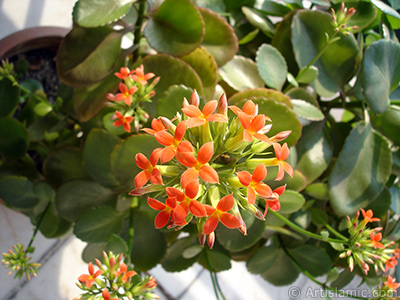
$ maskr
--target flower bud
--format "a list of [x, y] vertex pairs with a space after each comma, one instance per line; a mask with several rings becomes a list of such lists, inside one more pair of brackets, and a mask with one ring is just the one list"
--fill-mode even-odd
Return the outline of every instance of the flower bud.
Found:
[[198, 107], [199, 107], [200, 101], [199, 95], [198, 94], [196, 90], [197, 89], [195, 89], [192, 94], [190, 100], [190, 104], [195, 106]]
[[207, 237], [207, 243], [210, 249], [212, 249], [215, 242], [215, 232], [211, 232], [210, 234], [206, 235]]
[[228, 108], [228, 106], [227, 99], [225, 94], [222, 94], [219, 100], [218, 104], [218, 108], [217, 112], [226, 116], [227, 116]]

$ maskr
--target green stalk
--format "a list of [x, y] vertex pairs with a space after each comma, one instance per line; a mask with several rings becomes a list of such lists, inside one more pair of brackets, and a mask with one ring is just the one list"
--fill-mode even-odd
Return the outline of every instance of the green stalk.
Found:
[[203, 251], [205, 258], [206, 262], [210, 273], [210, 275], [212, 282], [215, 295], [217, 300], [220, 300], [219, 295], [219, 294], [222, 296], [223, 300], [227, 300], [226, 299], [223, 294], [221, 289], [220, 288], [216, 279], [216, 277], [214, 277], [214, 272], [212, 272], [212, 270], [208, 255], [206, 250]]
[[48, 203], [45, 208], [43, 212], [40, 217], [40, 218], [36, 226], [30, 241], [27, 247], [28, 250], [31, 246], [35, 238], [41, 224], [44, 218], [44, 216], [50, 207], [51, 203], [52, 202], [48, 202]]
[[129, 212], [129, 222], [128, 241], [128, 247], [127, 258], [130, 263], [131, 260], [131, 255], [133, 247], [134, 229], [134, 209], [137, 205], [137, 198], [135, 197], [132, 198], [130, 209]]
[[[134, 32], [134, 35], [133, 46], [138, 46], [142, 35], [141, 31], [144, 19], [145, 3], [147, 2], [143, 0], [139, 0], [138, 18], [136, 24], [136, 28]], [[136, 62], [139, 56], [139, 47], [137, 47], [133, 53], [132, 62]]]

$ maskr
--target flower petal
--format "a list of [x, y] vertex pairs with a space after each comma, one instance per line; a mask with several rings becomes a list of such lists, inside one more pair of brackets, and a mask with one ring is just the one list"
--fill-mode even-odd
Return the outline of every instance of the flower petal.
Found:
[[241, 112], [240, 112], [238, 116], [239, 116], [239, 119], [243, 127], [243, 128], [248, 129], [250, 128], [251, 124], [252, 118], [245, 113]]
[[138, 167], [142, 169], [146, 169], [150, 167], [151, 167], [150, 161], [148, 160], [146, 156], [145, 156], [141, 153], [137, 153], [135, 157], [135, 161]]
[[242, 171], [238, 173], [238, 178], [241, 184], [245, 186], [249, 186], [249, 185], [251, 181], [251, 177], [252, 177], [250, 173], [247, 171]]
[[197, 160], [199, 163], [203, 165], [209, 162], [209, 161], [212, 157], [213, 153], [214, 153], [213, 142], [210, 142], [206, 143], [202, 146], [200, 148], [198, 153]]
[[229, 210], [233, 207], [234, 203], [233, 193], [228, 195], [220, 199], [217, 205], [217, 210], [225, 212]]
[[153, 198], [149, 197], [148, 196], [147, 202], [150, 207], [156, 210], [162, 211], [163, 210], [166, 208], [166, 205], [163, 203]]
[[267, 184], [263, 183], [257, 183], [259, 184], [255, 185], [255, 191], [260, 195], [263, 197], [270, 197], [272, 194], [272, 190]]
[[188, 141], [182, 141], [179, 145], [177, 149], [180, 152], [192, 152], [194, 151], [193, 148], [192, 144]]
[[194, 117], [198, 117], [202, 116], [202, 113], [199, 108], [193, 105], [189, 105], [183, 108], [182, 109], [183, 113], [188, 116], [192, 118]]
[[195, 216], [198, 217], [203, 217], [207, 216], [207, 213], [205, 208], [203, 204], [196, 200], [192, 200], [189, 205], [190, 212]]
[[153, 167], [156, 166], [157, 163], [159, 159], [161, 154], [162, 148], [157, 148], [153, 150], [150, 157], [150, 162]]
[[135, 177], [134, 181], [136, 189], [143, 187], [148, 181], [150, 178], [150, 176], [144, 171], [140, 171]]
[[214, 232], [217, 227], [219, 220], [215, 215], [211, 215], [206, 222], [203, 227], [203, 234], [207, 234], [206, 235], [211, 233]]
[[177, 151], [176, 156], [177, 160], [183, 165], [190, 168], [196, 165], [197, 161], [197, 160], [195, 156], [192, 152], [183, 152]]
[[228, 121], [227, 117], [221, 114], [214, 114], [210, 115], [207, 119], [207, 121], [214, 122], [228, 122]]
[[243, 140], [248, 142], [252, 142], [253, 140], [253, 136], [246, 128], [243, 132]]
[[172, 197], [176, 198], [176, 200], [180, 202], [184, 200], [185, 200], [185, 194], [180, 190], [176, 188], [171, 187], [167, 187], [166, 190], [166, 194], [167, 192], [168, 197]]
[[166, 211], [160, 211], [162, 212], [158, 213], [154, 220], [155, 228], [159, 229], [163, 227], [168, 224], [168, 222], [170, 218], [170, 213], [169, 213]]
[[254, 102], [250, 100], [247, 100], [242, 109], [243, 112], [250, 116], [254, 116], [258, 114], [258, 109], [256, 104], [254, 104]]
[[150, 175], [150, 181], [152, 184], [156, 184], [160, 185], [163, 184], [162, 179], [162, 177], [160, 171], [157, 169], [153, 169], [153, 170]]
[[247, 129], [252, 132], [257, 132], [261, 130], [264, 127], [265, 123], [265, 116], [263, 115], [258, 115], [256, 116], [255, 116], [251, 123], [250, 127]]
[[187, 183], [185, 189], [185, 193], [188, 198], [193, 199], [197, 196], [199, 188], [199, 184], [198, 180], [194, 180], [192, 181]]
[[252, 175], [251, 181], [252, 180], [254, 182], [261, 182], [265, 178], [267, 174], [267, 170], [264, 164], [263, 163], [259, 165], [255, 168], [255, 169]]
[[219, 183], [219, 178], [218, 174], [212, 167], [205, 165], [200, 169], [199, 173], [200, 177], [205, 181], [209, 183]]
[[174, 137], [176, 141], [181, 141], [185, 134], [186, 130], [186, 125], [184, 121], [181, 121], [177, 126], [175, 132]]
[[221, 223], [227, 227], [228, 228], [233, 229], [237, 228], [241, 226], [240, 221], [233, 215], [228, 213], [224, 213], [220, 215], [220, 219]]
[[249, 205], [251, 205], [255, 203], [256, 198], [256, 194], [254, 189], [250, 187], [248, 187], [247, 192], [247, 200]]
[[190, 182], [196, 180], [198, 180], [199, 173], [200, 172], [193, 168], [189, 168], [191, 169], [187, 169], [181, 176], [181, 180], [180, 181], [182, 188], [186, 188], [186, 185]]
[[168, 146], [173, 145], [174, 141], [174, 137], [169, 133], [166, 131], [160, 131], [156, 133], [155, 132], [154, 136], [159, 143], [165, 146]]
[[175, 222], [179, 223], [183, 221], [187, 216], [189, 212], [189, 207], [188, 203], [184, 202], [182, 202], [178, 204], [173, 213], [173, 218]]
[[290, 164], [284, 161], [281, 162], [281, 163], [283, 167], [284, 170], [292, 177], [293, 177], [293, 169], [290, 165]]
[[189, 128], [197, 127], [203, 125], [207, 121], [203, 119], [198, 117], [193, 117], [185, 121], [186, 126]]
[[161, 150], [160, 160], [161, 164], [163, 164], [171, 160], [175, 157], [176, 151], [173, 147], [174, 146], [169, 146]]
[[207, 102], [203, 108], [202, 113], [204, 116], [206, 118], [212, 114], [216, 109], [218, 105], [218, 104], [217, 100], [212, 100], [208, 102]]

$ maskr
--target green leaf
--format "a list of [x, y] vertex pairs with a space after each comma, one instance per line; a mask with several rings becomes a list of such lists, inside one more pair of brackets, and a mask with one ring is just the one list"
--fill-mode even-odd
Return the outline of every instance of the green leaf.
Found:
[[319, 183], [315, 183], [308, 185], [304, 191], [304, 193], [313, 198], [314, 199], [320, 200], [323, 201], [328, 201], [329, 199], [329, 191], [328, 186], [326, 183], [318, 182]]
[[6, 117], [4, 118], [0, 118], [0, 153], [4, 158], [9, 159], [16, 159], [21, 157], [25, 154], [28, 149], [29, 143], [28, 137], [28, 133], [25, 127], [18, 121], [10, 117]]
[[34, 111], [38, 116], [42, 117], [46, 115], [52, 111], [53, 110], [53, 106], [49, 103], [45, 102], [41, 102], [34, 106]]
[[82, 155], [82, 151], [77, 148], [68, 147], [61, 150], [52, 153], [47, 156], [43, 164], [43, 171], [46, 178], [48, 182], [55, 186], [59, 186], [65, 182], [77, 179], [88, 179], [89, 176], [85, 169], [83, 165]]
[[295, 191], [290, 190], [286, 190], [279, 198], [279, 201], [281, 205], [279, 212], [283, 214], [289, 214], [295, 212], [299, 210], [303, 207], [305, 203], [305, 199], [302, 194], [299, 193]]
[[341, 289], [346, 286], [352, 281], [356, 274], [356, 272], [352, 272], [348, 269], [344, 269], [339, 275], [337, 279], [336, 280], [332, 282], [330, 286], [334, 288]]
[[258, 74], [257, 67], [256, 63], [250, 59], [242, 56], [236, 56], [219, 69], [220, 75], [225, 82], [231, 87], [237, 91], [242, 91], [246, 89], [259, 88], [264, 87], [264, 82]]
[[251, 24], [255, 27], [261, 30], [268, 36], [272, 36], [274, 33], [275, 29], [271, 21], [263, 16], [262, 14], [253, 9], [243, 6], [241, 9], [243, 13]]
[[213, 97], [218, 80], [218, 67], [214, 59], [210, 53], [203, 47], [199, 47], [188, 55], [181, 57], [181, 59], [187, 63], [196, 71], [200, 78], [202, 82], [204, 90], [204, 96], [206, 101], [210, 100]]
[[400, 71], [396, 67], [400, 62], [400, 48], [399, 44], [389, 40], [381, 40], [370, 45], [366, 50], [364, 55], [362, 72], [363, 76], [362, 85], [364, 89], [364, 94], [369, 105], [376, 114], [382, 113], [389, 109], [390, 103], [389, 95], [398, 87], [400, 80]]
[[332, 263], [328, 255], [321, 249], [315, 246], [311, 245], [303, 245], [289, 250], [291, 254], [298, 263], [307, 271], [312, 275], [316, 277], [323, 275], [329, 272], [332, 267]]
[[277, 256], [279, 251], [278, 247], [276, 245], [272, 244], [272, 245], [258, 249], [248, 260], [247, 263], [247, 268], [250, 273], [255, 274], [260, 274], [265, 272], [272, 267]]
[[319, 107], [319, 104], [315, 97], [315, 94], [313, 95], [310, 94], [310, 91], [303, 88], [293, 88], [286, 92], [286, 95], [293, 99], [300, 99], [305, 101], [317, 107]]
[[107, 241], [107, 252], [112, 252], [115, 254], [121, 254], [119, 253], [126, 254], [128, 251], [128, 246], [126, 242], [120, 236], [112, 233]]
[[73, 21], [80, 26], [85, 27], [99, 27], [116, 21], [124, 17], [127, 13], [131, 7], [134, 0], [78, 0], [73, 9]]
[[176, 116], [177, 112], [181, 112], [182, 105], [184, 97], [189, 100], [193, 92], [193, 90], [182, 85], [171, 85], [165, 92], [162, 97], [159, 101], [157, 107], [157, 113], [159, 116], [163, 116], [171, 119]]
[[326, 34], [332, 36], [335, 32], [331, 24], [331, 15], [317, 11], [302, 10], [297, 12], [293, 19], [292, 36], [292, 44], [296, 60], [301, 69], [306, 66], [322, 51], [324, 51], [320, 58], [313, 64], [319, 71], [318, 78], [311, 84], [317, 93], [323, 96], [331, 96], [339, 90], [343, 90], [344, 86], [353, 76], [357, 68], [359, 57], [359, 53], [357, 41], [352, 35], [347, 36], [340, 33], [336, 33], [340, 39], [327, 47], [325, 51], [323, 50], [326, 45]]
[[263, 98], [270, 98], [274, 99], [278, 102], [286, 104], [289, 108], [293, 108], [293, 105], [289, 97], [278, 91], [272, 90], [274, 89], [258, 88], [254, 88], [256, 89], [252, 89], [239, 92], [231, 96], [228, 101], [231, 106], [232, 104], [237, 105], [240, 101], [241, 103], [244, 99]]
[[34, 183], [24, 177], [14, 176], [8, 176], [0, 179], [0, 198], [8, 205], [17, 209], [25, 210], [33, 208], [37, 203], [38, 205], [39, 200], [35, 194], [33, 189], [34, 187]]
[[156, 141], [154, 137], [146, 134], [135, 134], [124, 140], [119, 144], [115, 147], [111, 155], [111, 170], [115, 175], [117, 179], [121, 184], [127, 191], [133, 189], [134, 185], [134, 178], [141, 170], [136, 164], [134, 159], [137, 153], [142, 153], [149, 159], [152, 151], [159, 146], [158, 142]]
[[273, 265], [265, 272], [260, 274], [264, 279], [276, 286], [281, 286], [288, 285], [295, 281], [299, 274], [297, 267], [293, 264], [291, 260], [284, 251], [283, 249], [279, 249], [274, 259]]
[[209, 269], [209, 264], [211, 267], [211, 271], [216, 272], [228, 270], [231, 268], [231, 261], [230, 257], [226, 254], [218, 251], [214, 249], [204, 249], [204, 250], [199, 258], [198, 262], [205, 268]]
[[60, 45], [57, 57], [57, 69], [59, 77], [65, 84], [76, 87], [82, 87], [92, 85], [101, 81], [111, 74], [118, 60], [120, 54], [121, 34], [108, 26], [92, 28], [86, 28], [75, 26], [66, 36]]
[[194, 245], [198, 245], [192, 235], [188, 237], [179, 239], [172, 243], [170, 247], [168, 247], [167, 252], [165, 257], [162, 261], [162, 267], [168, 272], [179, 272], [185, 270], [194, 264], [198, 259], [197, 255], [195, 256], [187, 257], [183, 255], [184, 251]]
[[206, 49], [214, 58], [219, 67], [223, 66], [226, 63], [232, 59], [237, 52], [239, 48], [238, 44], [238, 40], [232, 27], [227, 23], [226, 19], [218, 15], [217, 13], [205, 8], [198, 8], [203, 18], [205, 25], [205, 35], [202, 44]]
[[388, 5], [383, 2], [379, 0], [371, 0], [371, 3], [376, 6], [379, 10], [386, 14], [395, 18], [400, 19], [400, 14], [394, 9]]
[[131, 259], [137, 271], [146, 271], [156, 266], [166, 254], [167, 242], [164, 234], [162, 231], [155, 229], [153, 219], [142, 211], [136, 210], [133, 217], [134, 221], [134, 233], [132, 249]]
[[309, 84], [313, 82], [313, 81], [317, 79], [319, 73], [317, 68], [314, 66], [308, 67], [310, 68], [305, 67], [301, 69], [296, 79], [299, 83]]
[[371, 201], [381, 192], [390, 175], [392, 162], [390, 149], [387, 141], [380, 135], [372, 130], [371, 125], [364, 122], [359, 122], [350, 133], [332, 171], [329, 181], [331, 205], [336, 213], [340, 216], [351, 215]]
[[254, 7], [264, 14], [269, 15], [276, 16], [280, 16], [282, 17], [289, 13], [290, 13], [291, 9], [287, 6], [285, 2], [280, 3], [270, 0], [264, 0], [266, 1], [257, 2]]
[[114, 208], [106, 206], [102, 206], [100, 207], [96, 207], [82, 214], [77, 221], [74, 227], [74, 233], [77, 237], [83, 241], [95, 243], [106, 242], [112, 234], [116, 234], [121, 232], [122, 227], [122, 223], [124, 219], [124, 213], [118, 212]]
[[389, 189], [385, 187], [379, 195], [371, 202], [370, 202], [366, 208], [366, 210], [370, 209], [374, 212], [374, 216], [378, 217], [382, 217], [386, 215], [387, 211], [391, 208], [391, 194]]
[[115, 205], [116, 201], [116, 195], [110, 190], [95, 182], [80, 180], [76, 180], [63, 184], [57, 191], [55, 202], [57, 210], [60, 216], [70, 221], [74, 222], [79, 219], [80, 215], [90, 210], [95, 206], [100, 206]]
[[115, 177], [111, 171], [111, 154], [115, 146], [119, 143], [120, 139], [114, 135], [111, 134], [101, 129], [93, 129], [88, 135], [85, 142], [83, 153], [83, 160], [84, 166], [87, 171], [94, 180], [100, 183], [105, 186], [111, 187], [115, 187], [119, 184]]
[[87, 263], [91, 262], [94, 263], [96, 258], [102, 260], [103, 256], [102, 253], [103, 251], [107, 251], [107, 243], [88, 243], [86, 247], [84, 249], [82, 253], [82, 257], [83, 261]]
[[145, 103], [146, 110], [150, 115], [150, 116], [155, 118], [157, 101], [161, 98], [164, 92], [172, 85], [183, 85], [192, 89], [196, 89], [199, 94], [203, 96], [203, 88], [201, 80], [196, 71], [187, 63], [179, 59], [165, 55], [159, 54], [157, 55], [148, 55], [143, 61], [145, 72], [152, 72], [156, 74], [156, 76], [160, 76], [160, 81], [154, 89], [156, 93], [152, 100], [153, 103]]
[[[371, 25], [374, 21], [377, 15], [377, 11], [374, 5], [369, 2], [363, 1], [346, 1], [345, 4], [346, 8], [351, 9], [349, 8], [354, 8], [356, 12], [346, 23], [346, 27], [358, 26], [358, 29], [351, 31], [353, 32], [357, 32], [361, 31]], [[340, 6], [340, 3], [336, 3], [332, 8], [337, 12]]]
[[5, 78], [1, 80], [0, 81], [0, 100], [1, 98], [0, 106], [0, 117], [12, 116], [18, 105], [19, 95], [19, 88], [15, 85], [9, 80], [9, 79]]
[[262, 237], [266, 225], [263, 221], [256, 219], [248, 213], [244, 213], [242, 216], [247, 226], [247, 235], [245, 236], [238, 230], [229, 229], [224, 226], [220, 224], [216, 231], [216, 235], [218, 240], [224, 247], [226, 249], [230, 251], [240, 251], [249, 248], [259, 241]]
[[144, 34], [149, 44], [158, 51], [164, 53], [176, 56], [181, 56], [189, 53], [199, 46], [203, 39], [204, 33], [204, 26], [201, 14], [191, 2], [187, 0], [165, 0], [160, 6], [155, 13], [149, 15], [150, 18], [145, 27]]
[[324, 122], [316, 122], [304, 127], [302, 135], [296, 146], [298, 157], [298, 161], [296, 167], [306, 178], [308, 183], [312, 182], [320, 176], [328, 167], [332, 159], [333, 151], [332, 143], [324, 127]]
[[397, 214], [399, 214], [400, 212], [400, 186], [397, 184], [394, 185], [390, 187], [391, 201], [390, 207], [393, 212]]
[[319, 108], [303, 100], [297, 99], [293, 99], [291, 100], [293, 104], [294, 105], [293, 110], [298, 116], [304, 119], [314, 121], [319, 121], [324, 120], [325, 116], [324, 115]]
[[332, 282], [336, 280], [337, 279], [339, 275], [339, 271], [337, 267], [332, 268], [330, 271], [329, 271], [326, 279], [326, 283]]
[[259, 74], [266, 84], [268, 86], [277, 90], [281, 91], [283, 86], [286, 81], [287, 73], [287, 67], [286, 62], [284, 58], [280, 52], [274, 47], [267, 44], [261, 45], [256, 54], [256, 61]]

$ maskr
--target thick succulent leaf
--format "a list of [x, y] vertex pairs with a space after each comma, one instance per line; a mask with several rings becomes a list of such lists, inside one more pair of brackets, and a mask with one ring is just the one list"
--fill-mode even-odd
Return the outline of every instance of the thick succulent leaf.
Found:
[[201, 14], [191, 2], [187, 0], [165, 0], [156, 11], [155, 13], [149, 15], [150, 18], [145, 27], [144, 34], [149, 44], [155, 49], [160, 52], [176, 56], [180, 56], [188, 54], [198, 47], [203, 40], [204, 32], [204, 24]]
[[136, 175], [141, 170], [136, 164], [134, 159], [137, 153], [142, 153], [149, 159], [152, 151], [156, 148], [160, 146], [153, 136], [145, 134], [135, 134], [124, 140], [113, 149], [111, 156], [111, 169], [114, 174], [123, 187], [128, 191], [134, 188], [134, 179]]
[[214, 58], [216, 62], [220, 67], [232, 59], [237, 52], [239, 47], [237, 38], [232, 27], [228, 24], [226, 20], [217, 14], [217, 13], [205, 8], [198, 8], [203, 18], [205, 25], [205, 35], [202, 44], [206, 49]]
[[389, 40], [381, 40], [370, 45], [365, 52], [363, 62], [363, 66], [362, 70], [363, 78], [362, 85], [364, 89], [364, 94], [367, 101], [372, 110], [377, 114], [385, 112], [389, 108], [390, 104], [389, 95], [398, 87], [400, 80], [400, 71], [397, 67], [400, 63], [400, 48], [399, 44]]
[[241, 9], [243, 13], [251, 24], [255, 27], [261, 30], [268, 36], [272, 36], [273, 35], [275, 30], [274, 26], [271, 21], [263, 16], [262, 14], [255, 10], [244, 6]]
[[372, 126], [395, 144], [400, 146], [400, 134], [399, 136], [400, 128], [400, 107], [392, 105], [382, 114], [376, 115], [371, 114], [371, 118]]
[[88, 179], [90, 178], [83, 165], [82, 152], [79, 148], [68, 147], [61, 150], [52, 153], [48, 155], [44, 162], [43, 167], [43, 171], [48, 182], [55, 186], [58, 186], [68, 181], [79, 179]]
[[262, 44], [258, 50], [256, 56], [256, 61], [259, 74], [266, 84], [268, 86], [274, 89], [281, 91], [283, 86], [286, 81], [287, 71], [287, 67], [286, 62], [284, 58], [280, 52], [274, 47], [267, 44]]
[[358, 210], [366, 205], [377, 197], [384, 187], [390, 175], [391, 171], [392, 160], [389, 145], [386, 139], [379, 134], [372, 130], [371, 125], [363, 121], [358, 123], [350, 133], [346, 140], [343, 148], [336, 162], [329, 179], [330, 195], [331, 204], [334, 210], [339, 216], [352, 215]]
[[248, 259], [247, 264], [247, 268], [250, 273], [255, 274], [260, 274], [265, 272], [269, 270], [268, 269], [272, 267], [277, 256], [279, 251], [279, 248], [275, 245], [273, 244], [259, 249]]
[[82, 87], [92, 85], [101, 81], [107, 77], [113, 70], [118, 60], [120, 54], [121, 34], [106, 26], [93, 28], [86, 28], [75, 26], [66, 36], [60, 45], [57, 57], [57, 71], [60, 78], [65, 84], [76, 87]]
[[206, 248], [201, 254], [198, 260], [198, 261], [203, 267], [209, 269], [211, 266], [211, 271], [216, 272], [218, 272], [228, 270], [231, 268], [231, 260], [229, 256], [225, 253], [220, 252], [214, 249], [208, 249]]
[[398, 184], [396, 184], [390, 187], [391, 201], [390, 207], [393, 212], [397, 214], [399, 214], [400, 212], [400, 185]]
[[386, 186], [382, 191], [372, 202], [368, 204], [366, 210], [370, 209], [374, 212], [374, 216], [379, 217], [384, 217], [387, 213], [388, 209], [392, 208], [391, 207], [391, 193], [390, 191]]
[[163, 116], [171, 119], [176, 116], [177, 112], [181, 113], [182, 104], [184, 98], [188, 99], [192, 96], [193, 90], [189, 88], [182, 85], [171, 85], [165, 92], [162, 97], [159, 101], [157, 107], [157, 113], [159, 116]]
[[245, 99], [250, 100], [248, 99], [259, 98], [270, 98], [274, 99], [278, 102], [285, 103], [288, 107], [293, 108], [293, 105], [289, 97], [278, 91], [272, 90], [274, 89], [258, 88], [254, 88], [256, 89], [250, 89], [239, 92], [231, 96], [228, 100], [230, 105], [236, 105], [240, 102]]
[[[348, 36], [340, 33], [336, 33], [341, 39], [328, 46], [319, 59], [314, 64], [317, 68], [319, 72], [318, 77], [312, 84], [317, 93], [323, 96], [331, 96], [339, 90], [343, 90], [344, 86], [353, 76], [357, 68], [359, 57], [359, 53], [357, 41], [352, 35]], [[298, 65], [302, 68], [308, 65], [326, 45], [326, 34], [332, 36], [335, 32], [331, 24], [331, 18], [329, 14], [323, 13], [318, 11], [302, 10], [297, 13], [293, 18], [292, 37], [292, 44]]]
[[112, 234], [117, 234], [121, 232], [122, 226], [123, 221], [125, 216], [123, 212], [119, 212], [113, 208], [108, 206], [103, 206], [99, 207], [96, 207], [82, 214], [77, 221], [74, 227], [74, 233], [77, 237], [83, 241], [95, 243], [106, 242]]
[[393, 8], [382, 1], [378, 0], [371, 0], [371, 3], [375, 5], [380, 11], [386, 14], [395, 18], [400, 19], [400, 14], [394, 9]]
[[19, 98], [19, 88], [15, 85], [8, 79], [4, 78], [5, 79], [0, 80], [0, 97], [1, 101], [0, 110], [0, 117], [12, 116], [17, 107]]
[[295, 191], [291, 190], [287, 190], [279, 197], [279, 201], [281, 205], [279, 212], [283, 214], [288, 214], [293, 213], [299, 210], [303, 207], [305, 203], [305, 199], [303, 195]]
[[256, 2], [254, 7], [259, 11], [263, 13], [263, 14], [275, 16], [280, 16], [282, 17], [289, 13], [290, 13], [291, 9], [289, 6], [286, 6], [286, 2], [279, 3], [274, 1], [268, 0], [264, 0], [266, 1]]
[[133, 217], [135, 234], [134, 234], [132, 248], [131, 259], [137, 271], [146, 271], [156, 266], [162, 259], [165, 256], [167, 248], [167, 243], [165, 235], [162, 231], [155, 229], [154, 224], [153, 217], [148, 215], [142, 211], [136, 209]]
[[264, 82], [258, 73], [256, 63], [250, 59], [242, 56], [235, 56], [235, 57], [219, 69], [222, 79], [232, 88], [237, 91], [242, 91], [247, 89], [258, 88], [264, 87]]
[[323, 275], [329, 272], [332, 267], [332, 263], [327, 253], [322, 250], [322, 249], [312, 245], [303, 245], [289, 250], [291, 254], [298, 263], [306, 270], [312, 275], [316, 277]]
[[114, 176], [111, 171], [111, 154], [115, 146], [119, 143], [120, 139], [104, 130], [100, 129], [93, 129], [88, 135], [85, 142], [83, 153], [83, 160], [84, 166], [87, 171], [94, 180], [100, 183], [105, 186], [114, 187], [118, 185], [118, 182]]
[[286, 92], [286, 95], [290, 97], [292, 99], [300, 99], [305, 101], [319, 108], [319, 104], [315, 97], [315, 95], [311, 95], [310, 92], [303, 88], [293, 88]]
[[332, 159], [333, 152], [332, 143], [324, 128], [324, 122], [315, 122], [303, 128], [302, 136], [296, 146], [298, 161], [296, 167], [306, 178], [308, 183], [312, 182], [320, 176], [328, 167]]
[[166, 255], [161, 263], [163, 268], [168, 272], [179, 272], [185, 270], [191, 266], [196, 262], [198, 258], [197, 256], [186, 257], [185, 258], [183, 254], [185, 250], [192, 246], [196, 244], [198, 245], [196, 240], [191, 236], [179, 239], [172, 243], [170, 247], [168, 247]]
[[329, 199], [329, 191], [328, 186], [326, 183], [320, 182], [316, 182], [318, 183], [313, 183], [307, 186], [304, 192], [306, 194], [314, 199], [315, 199], [323, 201], [328, 201]]
[[196, 71], [200, 78], [202, 82], [204, 90], [204, 97], [206, 101], [211, 100], [214, 94], [215, 90], [218, 80], [218, 66], [215, 60], [209, 52], [203, 47], [199, 47], [188, 55], [181, 57], [181, 59], [187, 63]]
[[146, 110], [152, 118], [156, 116], [156, 109], [157, 101], [162, 97], [164, 92], [172, 85], [183, 85], [192, 89], [196, 89], [199, 94], [203, 96], [203, 86], [200, 78], [196, 71], [188, 64], [181, 60], [167, 55], [159, 54], [157, 55], [151, 55], [146, 57], [143, 61], [145, 72], [152, 72], [156, 74], [156, 76], [160, 76], [160, 81], [154, 89], [156, 93], [152, 99], [152, 103], [145, 103]]
[[297, 99], [292, 99], [291, 101], [293, 104], [293, 111], [301, 118], [312, 121], [320, 121], [324, 119], [325, 117], [324, 115], [319, 108], [303, 100]]
[[4, 158], [9, 159], [16, 159], [21, 157], [25, 154], [28, 149], [29, 143], [28, 137], [28, 133], [25, 127], [17, 120], [10, 117], [6, 117], [4, 118], [0, 118], [0, 153]]
[[15, 176], [7, 176], [0, 179], [0, 198], [5, 203], [10, 206], [14, 208], [23, 210], [32, 209], [39, 201], [39, 199], [34, 192], [34, 183], [29, 180], [25, 177]]
[[70, 221], [74, 222], [79, 219], [80, 215], [88, 211], [95, 206], [111, 205], [115, 205], [117, 197], [110, 189], [106, 188], [95, 182], [82, 180], [75, 180], [62, 185], [57, 191], [55, 202], [58, 214], [62, 217]]
[[74, 6], [72, 15], [73, 17], [73, 21], [80, 26], [85, 27], [99, 27], [116, 21], [124, 17], [131, 8], [132, 4], [136, 0], [78, 0]]

